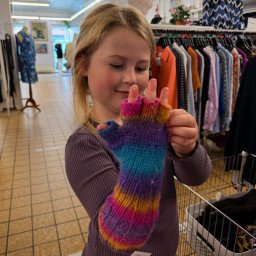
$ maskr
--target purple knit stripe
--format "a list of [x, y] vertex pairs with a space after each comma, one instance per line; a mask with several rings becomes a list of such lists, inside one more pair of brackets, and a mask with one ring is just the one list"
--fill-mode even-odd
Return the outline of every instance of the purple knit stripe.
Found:
[[143, 175], [135, 174], [137, 175], [132, 175], [127, 171], [121, 171], [119, 177], [119, 182], [120, 186], [124, 192], [125, 193], [132, 195], [133, 194], [141, 197], [147, 199], [148, 197], [152, 197], [152, 194], [158, 194], [161, 189], [162, 175], [162, 171], [158, 173], [155, 177], [146, 177]]
[[[108, 229], [112, 231], [115, 235], [119, 237], [123, 237], [124, 241], [127, 238], [129, 241], [129, 238], [133, 238], [134, 240], [138, 240], [147, 238], [150, 233], [151, 229], [152, 231], [156, 223], [147, 224], [142, 226], [137, 223], [132, 224], [122, 218], [122, 216], [116, 214], [115, 212], [118, 212], [118, 209], [114, 210], [113, 211], [111, 203], [106, 201], [106, 205], [105, 206], [102, 210], [102, 222], [106, 224], [108, 228]], [[156, 215], [155, 217], [150, 215], [148, 218], [152, 218], [156, 220]]]

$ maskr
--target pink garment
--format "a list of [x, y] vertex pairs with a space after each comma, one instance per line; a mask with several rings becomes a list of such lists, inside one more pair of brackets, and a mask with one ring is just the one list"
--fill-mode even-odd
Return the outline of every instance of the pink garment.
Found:
[[205, 129], [209, 131], [212, 131], [214, 125], [217, 117], [218, 107], [218, 98], [217, 89], [215, 61], [215, 57], [214, 53], [207, 47], [203, 49], [206, 54], [210, 57], [210, 74], [209, 81], [208, 98], [205, 109], [204, 122], [203, 129]]

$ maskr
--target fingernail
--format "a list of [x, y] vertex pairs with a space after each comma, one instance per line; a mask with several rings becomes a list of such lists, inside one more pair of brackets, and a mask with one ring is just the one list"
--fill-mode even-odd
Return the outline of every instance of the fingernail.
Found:
[[167, 87], [165, 87], [165, 94], [169, 94], [169, 88]]

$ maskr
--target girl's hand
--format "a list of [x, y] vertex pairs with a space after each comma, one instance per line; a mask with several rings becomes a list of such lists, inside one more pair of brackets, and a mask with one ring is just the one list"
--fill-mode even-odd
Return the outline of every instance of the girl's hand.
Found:
[[[157, 81], [156, 79], [151, 79], [149, 82], [147, 90], [145, 96], [147, 99], [147, 100], [151, 101], [155, 100], [156, 97]], [[135, 84], [133, 85], [132, 85], [129, 91], [128, 100], [128, 102], [134, 102], [138, 99], [139, 93], [139, 89], [137, 85]], [[160, 102], [165, 103], [163, 104], [168, 104], [168, 99], [169, 89], [166, 87], [162, 89], [160, 96]], [[108, 125], [106, 124], [100, 124], [97, 126], [97, 130], [102, 130], [108, 127]]]
[[176, 154], [179, 158], [184, 158], [191, 153], [191, 152], [195, 147], [197, 139], [198, 133], [198, 127], [195, 118], [183, 109], [173, 109], [170, 113], [169, 118], [166, 123], [167, 127], [168, 127], [169, 141], [171, 143], [174, 150]]

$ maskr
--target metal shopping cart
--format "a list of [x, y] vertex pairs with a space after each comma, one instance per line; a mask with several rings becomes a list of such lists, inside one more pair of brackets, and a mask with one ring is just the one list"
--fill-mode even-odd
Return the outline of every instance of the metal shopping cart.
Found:
[[[176, 256], [198, 255], [209, 256], [214, 255], [227, 256], [231, 255], [238, 256], [242, 255], [247, 256], [251, 255], [256, 256], [256, 222], [252, 225], [242, 226], [236, 221], [230, 218], [232, 211], [225, 212], [216, 207], [222, 200], [236, 198], [248, 197], [250, 193], [255, 192], [256, 176], [256, 156], [244, 152], [234, 156], [220, 158], [212, 160], [212, 172], [207, 182], [200, 186], [196, 187], [190, 187], [183, 184], [176, 180], [175, 183], [177, 195], [179, 219], [179, 244]], [[256, 200], [251, 205], [256, 208]]]

